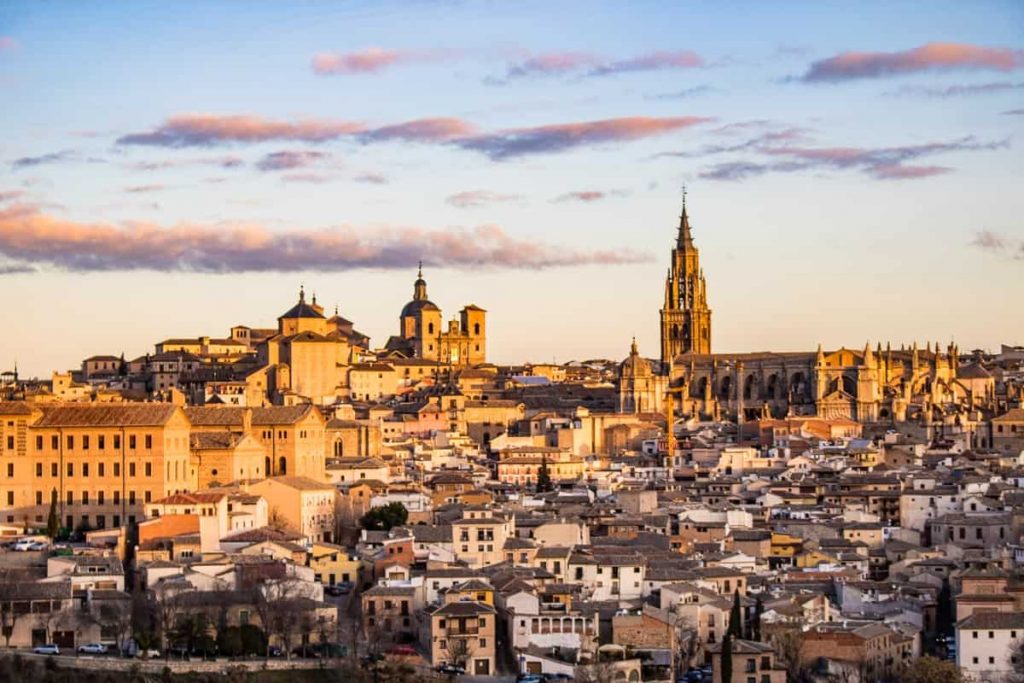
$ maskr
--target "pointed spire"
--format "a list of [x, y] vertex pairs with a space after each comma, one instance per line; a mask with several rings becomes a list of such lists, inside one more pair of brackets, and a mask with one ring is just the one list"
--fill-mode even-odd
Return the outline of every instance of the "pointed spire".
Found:
[[868, 366], [874, 365], [874, 356], [869, 342], [866, 342], [863, 355], [863, 365]]
[[304, 289], [304, 284], [300, 283], [299, 300], [300, 302], [304, 302], [305, 298]]
[[637, 344], [635, 336], [632, 337], [631, 350], [631, 356], [636, 356], [638, 355], [638, 351]]
[[418, 263], [418, 276], [417, 274], [418, 279], [422, 279], [422, 260], [419, 260]]
[[312, 299], [311, 302], [313, 306], [316, 306], [317, 305], [317, 301], [315, 291], [312, 295]]
[[688, 217], [686, 205], [686, 188], [684, 183], [682, 190], [682, 203], [679, 227], [677, 241], [678, 245], [685, 248], [693, 248], [693, 243], [691, 229]]
[[822, 345], [819, 343], [817, 348], [816, 361], [817, 366], [823, 366], [825, 362], [824, 354]]
[[337, 316], [339, 315], [339, 307], [337, 303], [336, 302], [334, 309], [334, 315]]

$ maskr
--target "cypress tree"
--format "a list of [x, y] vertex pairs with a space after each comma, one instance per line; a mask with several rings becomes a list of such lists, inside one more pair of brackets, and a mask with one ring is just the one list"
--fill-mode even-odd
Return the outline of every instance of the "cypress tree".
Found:
[[47, 523], [47, 534], [51, 540], [55, 539], [59, 530], [59, 524], [56, 506], [56, 490], [54, 490], [51, 499], [51, 503]]
[[763, 613], [763, 603], [760, 595], [756, 598], [755, 607], [755, 611], [753, 621], [751, 625], [752, 639], [759, 641], [761, 640], [761, 621]]
[[720, 683], [731, 683], [732, 679], [732, 635], [731, 631], [727, 631], [722, 641], [721, 658], [721, 668]]
[[550, 474], [548, 466], [547, 456], [545, 454], [542, 458], [542, 462], [537, 474], [536, 491], [549, 491], [552, 487]]
[[737, 588], [734, 593], [734, 599], [730, 614], [730, 619], [728, 629], [728, 634], [739, 638], [743, 636], [743, 623], [739, 592]]

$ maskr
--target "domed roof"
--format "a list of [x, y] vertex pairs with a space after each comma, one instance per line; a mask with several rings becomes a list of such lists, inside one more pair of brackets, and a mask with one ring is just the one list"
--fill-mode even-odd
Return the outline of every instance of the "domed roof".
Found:
[[312, 306], [306, 303], [304, 297], [304, 289], [300, 288], [299, 300], [297, 304], [279, 317], [279, 319], [316, 318], [325, 318], [322, 314]]
[[427, 297], [426, 283], [422, 275], [422, 262], [420, 262], [417, 279], [414, 283], [414, 299], [404, 306], [401, 313], [401, 317], [412, 316], [417, 316], [423, 311], [439, 311], [440, 309], [432, 302]]
[[631, 348], [631, 353], [620, 365], [620, 377], [649, 377], [653, 374], [650, 362], [639, 355], [635, 339], [634, 337]]
[[401, 317], [412, 316], [416, 316], [422, 311], [426, 310], [431, 311], [439, 311], [440, 309], [432, 302], [427, 299], [419, 299], [408, 302], [403, 308], [401, 312]]

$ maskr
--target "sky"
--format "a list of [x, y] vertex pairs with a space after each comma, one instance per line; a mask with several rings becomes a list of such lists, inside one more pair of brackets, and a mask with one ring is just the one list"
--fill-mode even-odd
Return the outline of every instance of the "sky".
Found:
[[955, 340], [962, 349], [1024, 343], [1024, 154], [1024, 5], [1018, 2], [515, 2], [0, 2], [0, 278], [6, 333], [0, 337], [0, 366], [43, 377], [97, 353], [138, 357], [169, 336], [226, 336], [232, 324], [268, 327], [295, 302], [300, 284], [381, 346], [396, 329], [421, 259], [430, 297], [450, 318], [469, 302], [488, 309], [488, 359], [500, 363], [625, 357], [634, 335], [643, 354], [658, 356], [658, 316], [683, 187], [707, 282], [714, 352], [775, 351]]

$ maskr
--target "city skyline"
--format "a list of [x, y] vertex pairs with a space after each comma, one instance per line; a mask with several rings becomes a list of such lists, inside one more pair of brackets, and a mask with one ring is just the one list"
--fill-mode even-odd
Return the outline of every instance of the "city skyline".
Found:
[[[489, 310], [489, 353], [499, 363], [625, 356], [634, 335], [644, 356], [658, 356], [657, 314], [684, 181], [715, 318], [715, 351], [795, 350], [956, 340], [962, 350], [1020, 342], [1024, 327], [1006, 303], [1021, 288], [1023, 199], [1012, 191], [1021, 171], [1015, 136], [1021, 125], [1024, 60], [1021, 8], [993, 1], [967, 8], [942, 4], [922, 19], [915, 3], [811, 11], [796, 4], [746, 5], [742, 22], [711, 4], [610, 6], [587, 17], [582, 4], [498, 6], [404, 3], [283, 9], [275, 5], [143, 4], [130, 17], [100, 4], [0, 5], [0, 94], [10, 103], [0, 155], [0, 264], [10, 317], [23, 320], [26, 332], [0, 341], [0, 363], [42, 377], [96, 353], [144, 354], [165, 337], [226, 335], [229, 324], [267, 325], [294, 303], [300, 283], [380, 345], [398, 329], [397, 310], [410, 298], [417, 260], [423, 259], [431, 296], [449, 315], [461, 301]], [[568, 20], [576, 30], [568, 37], [556, 28]], [[72, 334], [53, 335], [55, 318]]]

